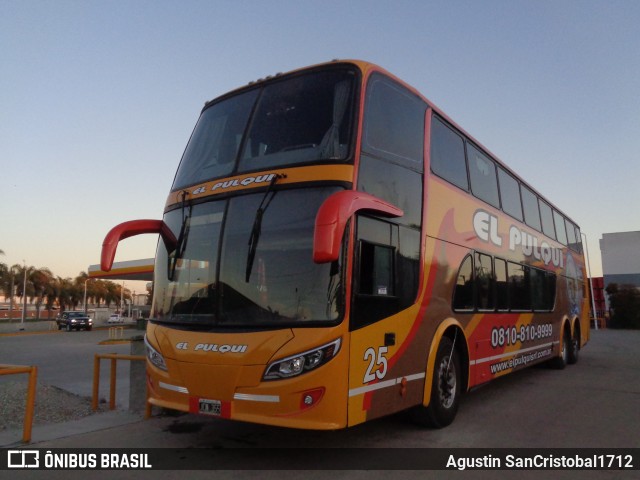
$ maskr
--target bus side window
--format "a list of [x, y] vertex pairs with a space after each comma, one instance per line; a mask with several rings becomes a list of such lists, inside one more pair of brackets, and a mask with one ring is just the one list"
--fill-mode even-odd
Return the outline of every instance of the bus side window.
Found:
[[471, 190], [473, 195], [495, 207], [500, 209], [500, 203], [495, 163], [471, 143], [467, 143], [467, 153], [468, 167], [471, 184]]
[[506, 261], [502, 259], [496, 258], [494, 259], [495, 266], [496, 295], [496, 306], [499, 311], [507, 311], [509, 308], [507, 273]]
[[520, 187], [518, 181], [502, 168], [498, 167], [498, 174], [501, 203], [503, 210], [508, 214], [521, 221], [523, 220], [523, 215], [520, 194]]
[[522, 311], [530, 311], [532, 302], [531, 300], [530, 277], [530, 267], [520, 264], [508, 262], [508, 277], [510, 305], [511, 310]]
[[424, 133], [426, 105], [420, 98], [388, 78], [378, 74], [373, 74], [367, 87], [367, 94], [363, 128], [363, 150], [373, 155], [422, 172], [423, 168], [424, 146]]
[[394, 276], [394, 257], [395, 249], [389, 246], [378, 245], [363, 241], [360, 241], [360, 248], [359, 293], [370, 295], [381, 295], [385, 296], [394, 294], [393, 282]]
[[534, 311], [552, 311], [555, 305], [556, 287], [556, 277], [555, 273], [542, 270], [535, 268], [531, 268], [531, 292]]
[[398, 226], [382, 220], [364, 216], [357, 216], [357, 239], [356, 260], [354, 272], [353, 304], [350, 328], [354, 330], [388, 317], [398, 312], [401, 308], [401, 303], [397, 293], [397, 288], [404, 288], [397, 284], [396, 261], [399, 235]]
[[454, 310], [473, 310], [475, 305], [474, 296], [473, 260], [471, 255], [467, 255], [463, 261], [459, 269], [456, 281], [453, 298], [453, 306]]
[[542, 229], [544, 234], [553, 239], [557, 238], [554, 226], [553, 217], [551, 207], [547, 203], [542, 200], [539, 200], [539, 204], [542, 222]]
[[437, 175], [451, 183], [467, 191], [469, 187], [467, 173], [464, 145], [462, 137], [455, 132], [436, 117], [433, 116], [431, 130], [431, 170]]
[[553, 212], [553, 216], [555, 223], [557, 236], [557, 240], [564, 245], [567, 245], [567, 236], [564, 217], [559, 213], [555, 209]]
[[537, 196], [529, 189], [523, 185], [521, 189], [522, 201], [523, 203], [525, 223], [538, 231], [542, 231], [541, 226], [540, 214]]
[[491, 311], [495, 309], [494, 292], [494, 276], [492, 258], [488, 255], [482, 254], [476, 252], [475, 265], [475, 280], [477, 296], [476, 297], [476, 303], [479, 310], [486, 311]]

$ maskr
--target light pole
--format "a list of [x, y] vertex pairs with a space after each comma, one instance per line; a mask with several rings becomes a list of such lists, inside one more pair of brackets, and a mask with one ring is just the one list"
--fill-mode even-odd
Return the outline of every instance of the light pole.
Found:
[[94, 279], [90, 278], [87, 278], [84, 283], [84, 298], [83, 302], [84, 308], [84, 313], [86, 316], [87, 312], [87, 282]]
[[595, 300], [593, 290], [593, 284], [591, 275], [591, 271], [589, 255], [588, 247], [587, 238], [585, 234], [581, 232], [581, 235], [584, 239], [585, 248], [587, 260], [588, 276], [592, 305], [593, 312], [594, 316], [594, 322], [595, 330], [598, 330], [598, 319], [597, 312], [595, 306]]
[[9, 313], [9, 322], [11, 323], [13, 320], [13, 310], [14, 282], [14, 276], [15, 278], [14, 270], [14, 266], [11, 266], [10, 271], [10, 291], [9, 289], [10, 294]]
[[26, 283], [27, 285], [27, 273], [26, 262], [27, 261], [23, 260], [24, 275], [23, 288], [23, 304], [21, 322], [21, 330], [25, 329], [24, 328], [24, 324], [26, 316], [27, 300]]

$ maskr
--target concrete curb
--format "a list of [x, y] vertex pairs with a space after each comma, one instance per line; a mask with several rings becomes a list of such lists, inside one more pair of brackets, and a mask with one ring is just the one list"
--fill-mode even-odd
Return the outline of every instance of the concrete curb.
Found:
[[[34, 425], [32, 431], [32, 441], [28, 445], [36, 445], [37, 443], [50, 441], [82, 434], [104, 430], [134, 423], [144, 421], [143, 415], [120, 410], [114, 410], [105, 412], [96, 413], [80, 419], [63, 423]], [[26, 445], [22, 442], [22, 428], [18, 429], [9, 429], [0, 431], [0, 447], [4, 448], [22, 445]]]

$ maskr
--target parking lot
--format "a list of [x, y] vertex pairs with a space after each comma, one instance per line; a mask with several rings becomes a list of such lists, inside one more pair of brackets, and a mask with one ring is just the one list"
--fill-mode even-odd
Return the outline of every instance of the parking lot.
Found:
[[[155, 416], [148, 420], [122, 411], [114, 414], [113, 421], [125, 423], [111, 428], [107, 421], [92, 432], [60, 424], [56, 438], [39, 439], [39, 427], [34, 427], [33, 446], [40, 448], [205, 448], [270, 448], [293, 449], [300, 447], [319, 449], [338, 448], [391, 449], [396, 448], [596, 448], [640, 448], [640, 411], [638, 407], [640, 400], [640, 331], [601, 330], [592, 332], [591, 342], [581, 351], [579, 363], [560, 371], [537, 367], [504, 377], [463, 397], [459, 413], [453, 425], [441, 430], [429, 430], [414, 425], [405, 415], [399, 414], [350, 429], [333, 432], [300, 431], [220, 420], [191, 415]], [[94, 331], [0, 337], [0, 363], [37, 364], [40, 369], [40, 382], [53, 383], [81, 395], [90, 394], [93, 353], [103, 348], [96, 343], [107, 333]], [[600, 472], [595, 478], [622, 478], [610, 472]], [[128, 353], [127, 346], [118, 346], [122, 353]], [[118, 401], [121, 410], [126, 408], [125, 401]]]

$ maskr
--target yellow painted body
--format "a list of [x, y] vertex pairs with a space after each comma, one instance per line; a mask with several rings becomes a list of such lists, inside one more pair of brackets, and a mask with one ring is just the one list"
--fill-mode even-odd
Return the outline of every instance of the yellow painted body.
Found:
[[[150, 322], [147, 329], [147, 341], [165, 357], [167, 368], [165, 372], [148, 362], [150, 403], [161, 407], [198, 413], [209, 400], [221, 403], [221, 410], [214, 415], [236, 420], [307, 429], [336, 429], [354, 425], [412, 407], [429, 403], [436, 352], [442, 337], [454, 335], [464, 361], [465, 390], [522, 367], [558, 356], [565, 322], [574, 330], [579, 326], [581, 334], [580, 347], [586, 343], [589, 335], [588, 298], [585, 287], [570, 285], [564, 267], [552, 268], [558, 276], [555, 311], [543, 313], [454, 312], [451, 305], [458, 267], [471, 251], [480, 251], [509, 260], [552, 270], [540, 259], [524, 255], [521, 248], [510, 250], [507, 246], [513, 227], [562, 252], [565, 265], [569, 256], [585, 280], [584, 261], [581, 255], [554, 241], [431, 174], [426, 153], [424, 180], [424, 200], [420, 266], [420, 286], [414, 305], [368, 326], [349, 331], [349, 299], [341, 324], [331, 327], [295, 328], [237, 333], [205, 333], [172, 328]], [[278, 185], [289, 186], [325, 180], [356, 184], [361, 132], [358, 132], [354, 164], [282, 168], [210, 181], [188, 189], [185, 200], [199, 200], [221, 194], [242, 193], [256, 187], [255, 178], [276, 173], [287, 175]], [[271, 362], [311, 350], [340, 338], [340, 350], [334, 358], [319, 368], [289, 379], [263, 380], [263, 374]], [[346, 299], [352, 298], [350, 280], [354, 267], [354, 226], [347, 232]], [[365, 85], [371, 72], [386, 72], [370, 64], [354, 62], [361, 70], [361, 100], [365, 98]], [[497, 326], [511, 336], [516, 332], [518, 340], [496, 348], [491, 342]], [[567, 295], [582, 290], [578, 314], [570, 314]], [[495, 239], [503, 239], [503, 247], [479, 238], [477, 224]], [[183, 201], [183, 192], [171, 192], [166, 207]], [[312, 404], [304, 403], [307, 396], [312, 396]], [[430, 106], [427, 116], [438, 111]]]

